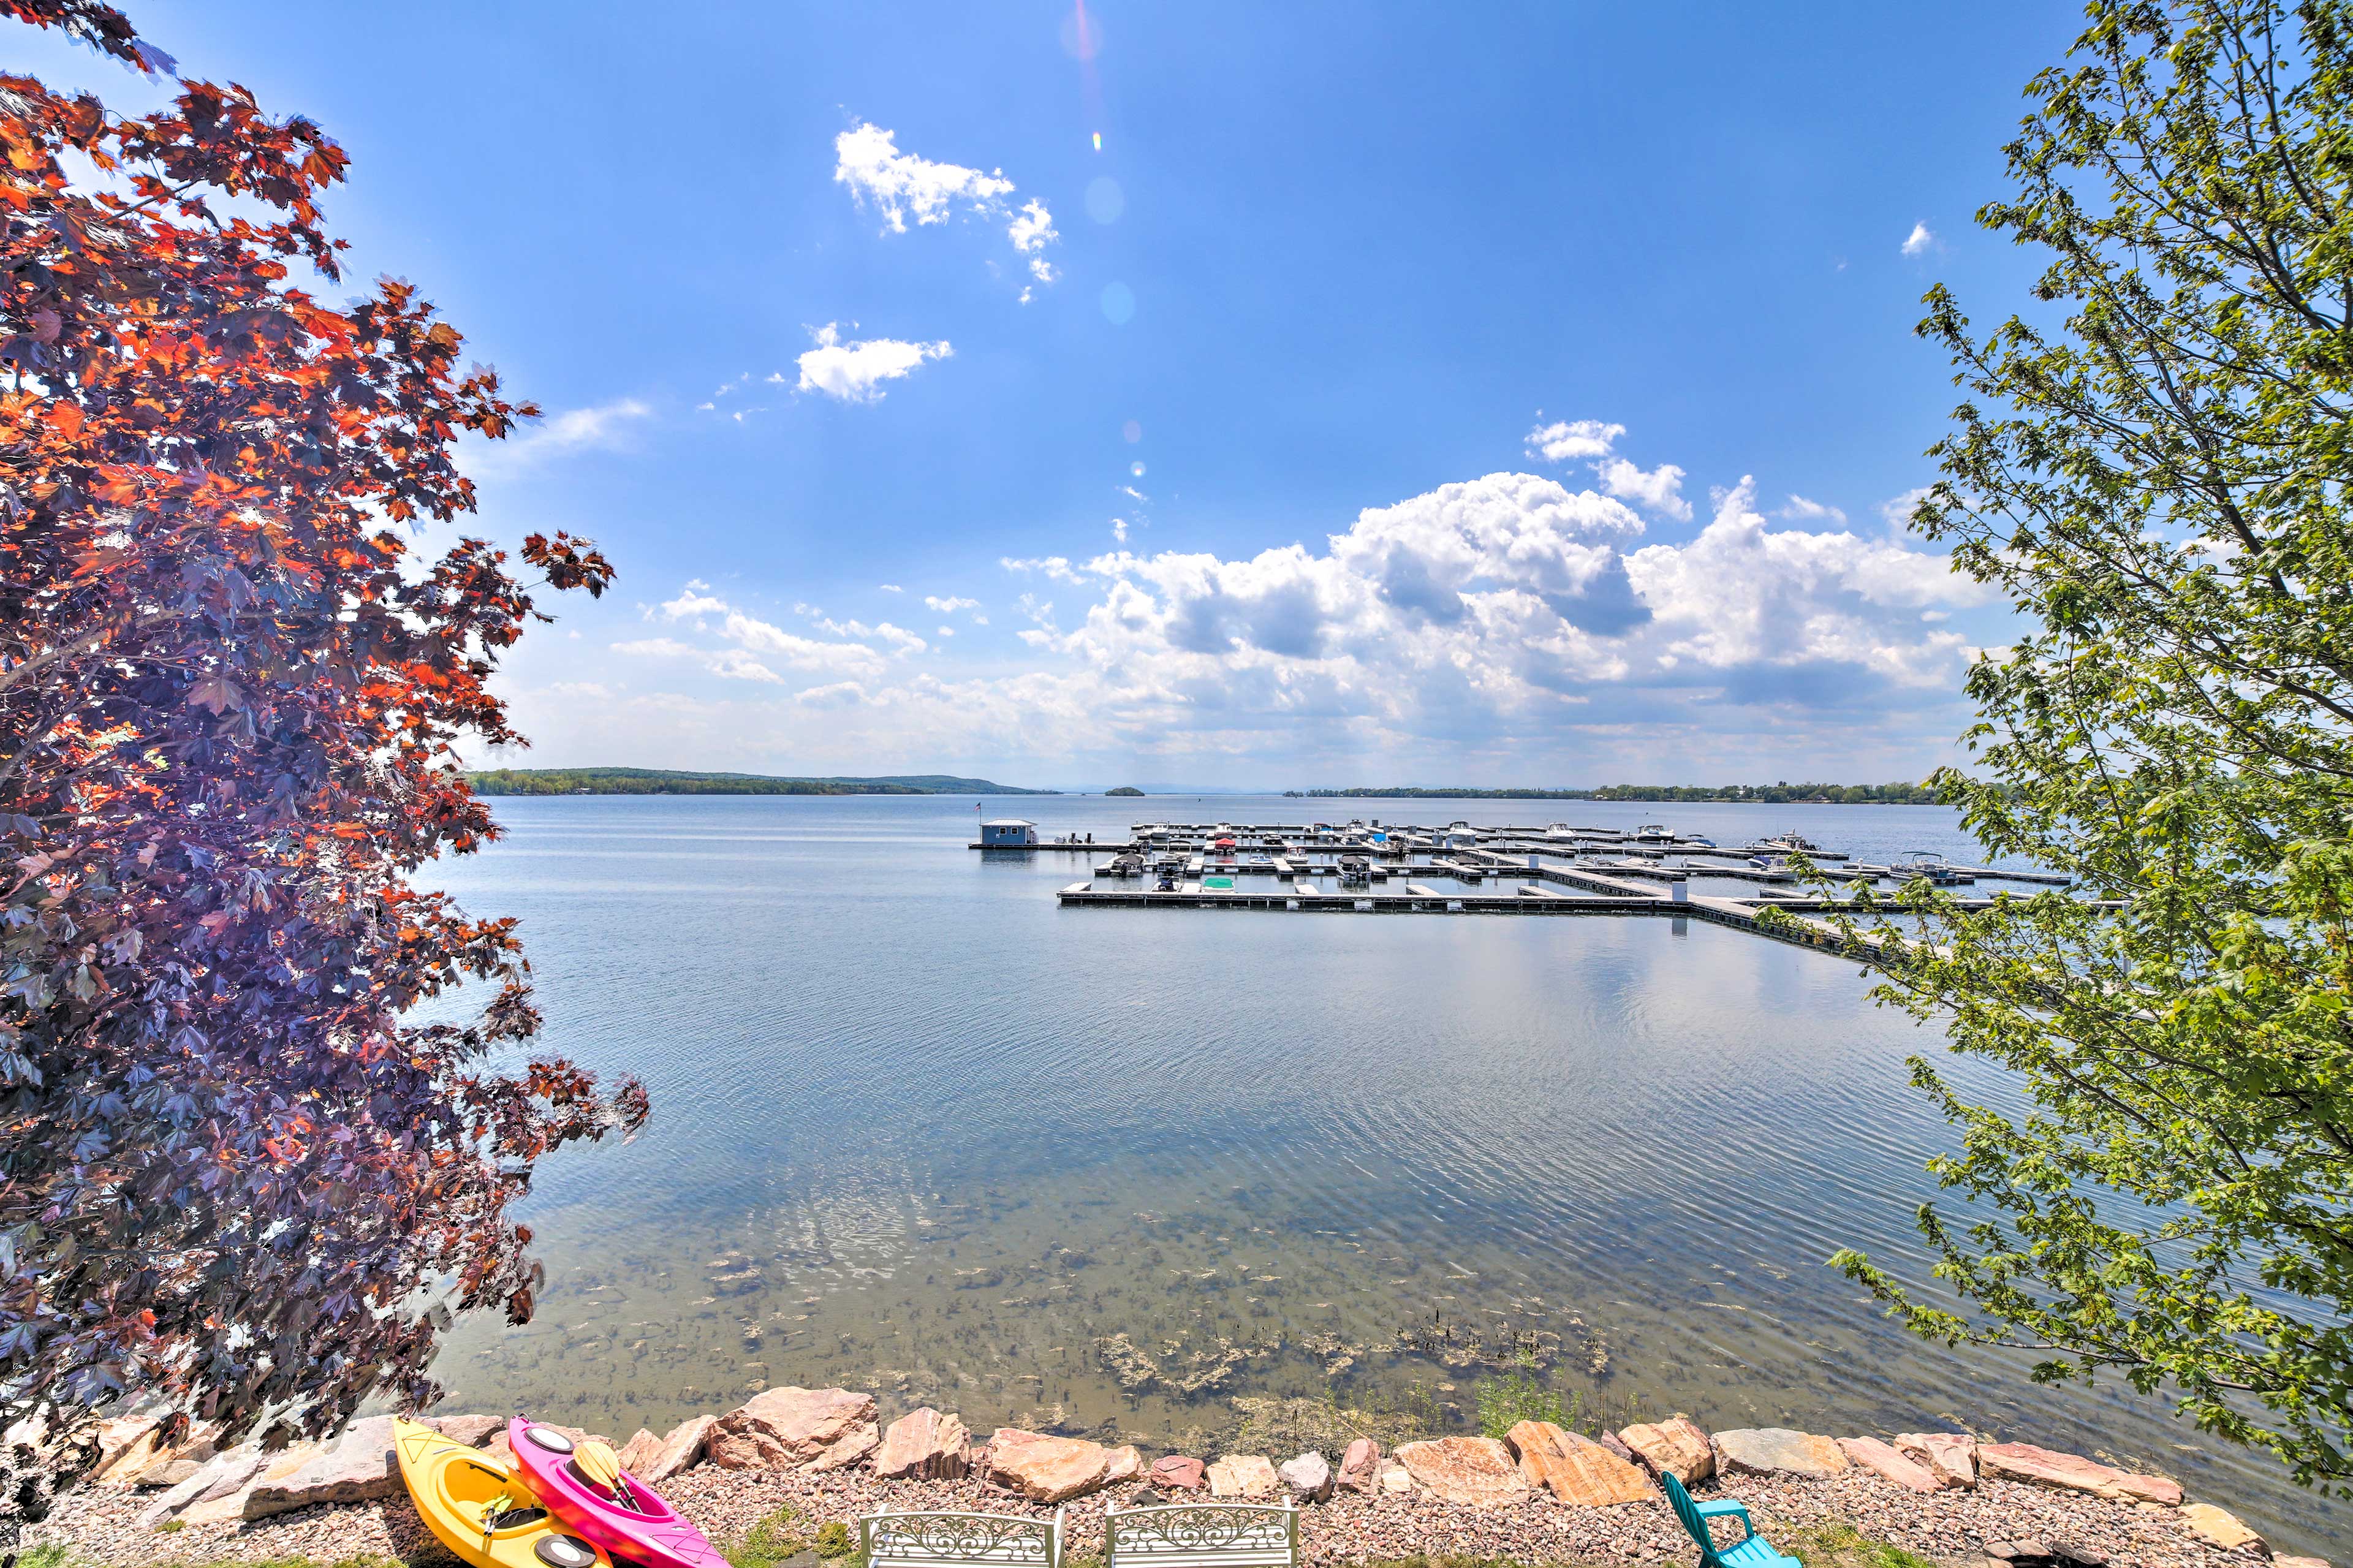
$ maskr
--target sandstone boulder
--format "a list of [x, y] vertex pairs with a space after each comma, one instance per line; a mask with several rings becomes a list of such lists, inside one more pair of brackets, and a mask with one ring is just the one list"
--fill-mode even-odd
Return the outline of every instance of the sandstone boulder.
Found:
[[98, 1460], [87, 1478], [92, 1485], [125, 1488], [132, 1484], [139, 1473], [157, 1462], [164, 1453], [160, 1432], [161, 1413], [111, 1418], [100, 1423], [97, 1431]]
[[276, 1482], [297, 1472], [326, 1449], [324, 1444], [299, 1443], [282, 1450], [259, 1454], [259, 1462], [248, 1468], [234, 1469], [225, 1474], [176, 1516], [189, 1525], [234, 1522], [243, 1519], [248, 1494], [260, 1485]]
[[1383, 1456], [1379, 1444], [1371, 1438], [1361, 1437], [1352, 1441], [1345, 1450], [1335, 1484], [1338, 1489], [1361, 1493], [1371, 1493], [1377, 1488]]
[[263, 1468], [271, 1457], [256, 1446], [248, 1446], [218, 1455], [199, 1466], [195, 1473], [170, 1489], [138, 1515], [141, 1527], [152, 1529], [199, 1501], [237, 1493]]
[[1415, 1489], [1410, 1474], [1401, 1461], [1390, 1456], [1381, 1461], [1378, 1472], [1379, 1489], [1383, 1494], [1401, 1496], [1411, 1494]]
[[1546, 1422], [1522, 1421], [1507, 1431], [1504, 1442], [1516, 1458], [1520, 1478], [1530, 1486], [1548, 1488], [1560, 1502], [1580, 1506], [1607, 1506], [1654, 1498], [1657, 1494], [1642, 1470], [1591, 1440]]
[[1112, 1448], [1105, 1479], [1106, 1484], [1113, 1485], [1134, 1480], [1143, 1475], [1145, 1468], [1139, 1451], [1133, 1444]]
[[1162, 1491], [1199, 1492], [1207, 1484], [1207, 1467], [1198, 1458], [1168, 1454], [1154, 1461], [1148, 1474], [1149, 1484]]
[[1945, 1484], [1931, 1469], [1899, 1451], [1896, 1447], [1875, 1437], [1838, 1438], [1839, 1447], [1851, 1463], [1915, 1492], [1927, 1494], [1945, 1489]]
[[717, 1417], [707, 1439], [708, 1457], [714, 1465], [730, 1469], [750, 1468], [832, 1470], [852, 1465], [872, 1454], [881, 1445], [876, 1400], [871, 1394], [836, 1388], [812, 1390], [790, 1385], [761, 1391], [738, 1407]]
[[493, 1415], [470, 1413], [436, 1417], [427, 1424], [435, 1426], [443, 1436], [472, 1447], [480, 1447], [503, 1431], [506, 1426], [506, 1419]]
[[2268, 1545], [2258, 1533], [2232, 1514], [2214, 1505], [2204, 1503], [2188, 1503], [2181, 1506], [2179, 1511], [2181, 1521], [2197, 1538], [2221, 1550], [2267, 1554]]
[[640, 1427], [617, 1449], [617, 1461], [624, 1471], [642, 1478], [640, 1467], [659, 1456], [661, 1439], [648, 1428]]
[[315, 1454], [295, 1470], [259, 1482], [247, 1493], [242, 1517], [250, 1521], [321, 1503], [349, 1503], [382, 1500], [403, 1490], [392, 1434], [393, 1415], [368, 1416], [353, 1423], [340, 1438]]
[[1086, 1440], [1054, 1436], [1011, 1428], [998, 1428], [987, 1447], [986, 1479], [1036, 1502], [1053, 1503], [1090, 1493], [1108, 1484], [1113, 1455], [1103, 1445]]
[[1898, 1435], [1894, 1443], [1898, 1451], [1930, 1470], [1947, 1489], [1973, 1489], [1977, 1483], [1976, 1439], [1965, 1435], [1935, 1433]]
[[2272, 1557], [2273, 1568], [2331, 1568], [2327, 1560], [2316, 1557], [2281, 1554]]
[[1448, 1501], [1476, 1507], [1498, 1507], [1524, 1502], [1529, 1494], [1511, 1451], [1500, 1441], [1488, 1437], [1450, 1436], [1400, 1445], [1396, 1456], [1418, 1488]]
[[1821, 1479], [1851, 1468], [1845, 1455], [1831, 1438], [1785, 1428], [1732, 1429], [1714, 1434], [1713, 1444], [1719, 1475], [1750, 1474]]
[[1633, 1425], [1619, 1431], [1619, 1439], [1655, 1474], [1672, 1474], [1686, 1486], [1695, 1485], [1715, 1474], [1715, 1458], [1707, 1434], [1680, 1413], [1660, 1423]]
[[1329, 1462], [1320, 1453], [1310, 1451], [1298, 1456], [1282, 1465], [1278, 1472], [1281, 1482], [1298, 1501], [1304, 1503], [1321, 1503], [1330, 1499], [1335, 1483]]
[[2163, 1478], [2132, 1474], [2083, 1457], [2050, 1450], [2023, 1443], [1979, 1444], [1976, 1455], [1978, 1472], [1981, 1478], [2003, 1479], [2057, 1489], [2086, 1492], [2114, 1500], [2151, 1502], [2178, 1507], [2183, 1497], [2179, 1484]]
[[966, 1474], [966, 1455], [970, 1434], [959, 1416], [924, 1406], [899, 1418], [885, 1431], [874, 1461], [876, 1473], [881, 1477], [933, 1479], [955, 1479]]
[[631, 1467], [632, 1472], [649, 1486], [658, 1487], [704, 1460], [709, 1441], [719, 1418], [705, 1414], [690, 1418], [661, 1437], [656, 1456], [646, 1465]]
[[1264, 1456], [1226, 1456], [1209, 1465], [1207, 1472], [1209, 1489], [1213, 1498], [1250, 1499], [1274, 1495], [1282, 1482], [1271, 1461]]

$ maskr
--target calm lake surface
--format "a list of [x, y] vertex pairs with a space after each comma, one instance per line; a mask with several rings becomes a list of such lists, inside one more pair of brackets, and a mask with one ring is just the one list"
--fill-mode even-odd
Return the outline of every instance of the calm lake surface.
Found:
[[[976, 817], [1011, 815], [1115, 842], [1134, 820], [1663, 823], [1735, 845], [1787, 828], [1873, 861], [1922, 847], [1981, 863], [1948, 809], [1159, 797], [1009, 798], [575, 797], [497, 801], [504, 842], [438, 870], [475, 915], [520, 915], [553, 1050], [648, 1082], [655, 1118], [636, 1143], [568, 1152], [546, 1163], [526, 1211], [550, 1276], [535, 1321], [510, 1330], [486, 1313], [460, 1326], [438, 1364], [451, 1407], [530, 1412], [627, 1436], [786, 1383], [874, 1389], [888, 1418], [924, 1402], [960, 1412], [976, 1431], [1014, 1424], [1197, 1451], [1328, 1442], [1336, 1405], [1399, 1426], [1470, 1426], [1480, 1379], [1529, 1354], [1557, 1390], [1614, 1423], [1683, 1410], [1704, 1424], [1885, 1433], [1944, 1423], [2161, 1468], [2293, 1549], [2339, 1554], [2337, 1510], [2123, 1391], [2036, 1388], [2015, 1359], [1927, 1348], [1897, 1330], [1823, 1259], [1850, 1244], [1926, 1283], [1913, 1210], [1936, 1192], [1922, 1165], [1952, 1139], [1905, 1066], [1942, 1037], [1869, 1001], [1856, 964], [1694, 921], [1059, 909], [1055, 889], [1088, 875], [1089, 857], [973, 853]], [[1987, 1068], [1941, 1058], [1970, 1093], [2007, 1098]]]

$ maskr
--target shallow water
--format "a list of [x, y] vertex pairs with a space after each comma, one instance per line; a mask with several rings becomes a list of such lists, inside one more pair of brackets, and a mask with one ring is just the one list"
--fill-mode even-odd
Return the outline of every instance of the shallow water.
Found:
[[[553, 1049], [648, 1081], [655, 1119], [636, 1144], [568, 1152], [545, 1164], [527, 1209], [551, 1277], [535, 1322], [509, 1330], [487, 1313], [459, 1326], [438, 1366], [453, 1408], [522, 1409], [626, 1436], [786, 1383], [876, 1389], [889, 1415], [923, 1402], [959, 1411], [976, 1431], [1012, 1423], [1194, 1449], [1312, 1442], [1346, 1408], [1403, 1428], [1470, 1424], [1480, 1379], [1530, 1355], [1556, 1391], [1612, 1419], [1686, 1410], [1703, 1423], [1886, 1433], [1942, 1422], [2158, 1467], [2296, 1549], [2330, 1551], [2334, 1510], [2140, 1400], [2030, 1384], [2016, 1360], [1925, 1347], [1889, 1324], [1824, 1258], [1850, 1244], [1925, 1282], [1913, 1209], [1936, 1191], [1921, 1167], [1950, 1133], [1906, 1079], [1905, 1058], [1940, 1037], [1869, 1000], [1854, 963], [1694, 921], [1059, 909], [1054, 890], [1088, 874], [1090, 857], [972, 853], [976, 816], [1021, 815], [1109, 842], [1135, 820], [1665, 823], [1733, 845], [1789, 827], [1868, 860], [1925, 847], [1978, 861], [1944, 808], [1185, 799], [963, 799], [572, 797], [498, 801], [508, 838], [442, 876], [476, 914], [520, 914]], [[1947, 1061], [1957, 1082], [1997, 1099], [2004, 1087], [1977, 1063]]]

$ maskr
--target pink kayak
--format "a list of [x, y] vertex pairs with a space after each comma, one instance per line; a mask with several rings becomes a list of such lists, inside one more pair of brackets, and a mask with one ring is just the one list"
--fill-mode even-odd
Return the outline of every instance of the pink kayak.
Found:
[[617, 1559], [626, 1559], [650, 1568], [731, 1568], [701, 1531], [641, 1481], [623, 1471], [621, 1497], [589, 1480], [573, 1462], [575, 1443], [562, 1433], [518, 1416], [511, 1420], [507, 1436], [522, 1478], [538, 1500], [558, 1521]]

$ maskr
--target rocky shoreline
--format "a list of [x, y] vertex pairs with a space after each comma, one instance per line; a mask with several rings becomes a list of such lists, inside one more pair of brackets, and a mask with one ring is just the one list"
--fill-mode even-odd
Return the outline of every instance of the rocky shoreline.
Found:
[[[1363, 1437], [1335, 1454], [1145, 1457], [1138, 1449], [1003, 1427], [978, 1443], [954, 1414], [918, 1408], [883, 1426], [872, 1394], [838, 1389], [777, 1388], [660, 1435], [641, 1431], [621, 1445], [625, 1463], [723, 1546], [782, 1507], [814, 1521], [844, 1521], [883, 1507], [1043, 1513], [1066, 1506], [1071, 1557], [1098, 1556], [1105, 1506], [1214, 1498], [1297, 1500], [1303, 1556], [1333, 1563], [1446, 1556], [1586, 1563], [1688, 1561], [1694, 1550], [1658, 1490], [1661, 1473], [1746, 1501], [1765, 1532], [1840, 1524], [1938, 1563], [1988, 1568], [2327, 1568], [2317, 1558], [2273, 1557], [2260, 1536], [2221, 1509], [2185, 1499], [2176, 1482], [2021, 1444], [1995, 1444], [1948, 1432], [1841, 1439], [1775, 1428], [1704, 1432], [1682, 1416], [1589, 1437], [1542, 1421], [1522, 1421], [1503, 1438], [1453, 1436], [1399, 1444], [1392, 1454]], [[415, 1563], [447, 1560], [409, 1504], [390, 1454], [388, 1416], [359, 1420], [338, 1440], [265, 1455], [251, 1447], [215, 1452], [198, 1433], [167, 1447], [152, 1420], [109, 1423], [94, 1478], [26, 1533], [26, 1544], [62, 1543], [75, 1562], [100, 1564], [396, 1557]], [[447, 1435], [500, 1455], [506, 1444], [502, 1419], [462, 1415], [432, 1420]]]

